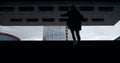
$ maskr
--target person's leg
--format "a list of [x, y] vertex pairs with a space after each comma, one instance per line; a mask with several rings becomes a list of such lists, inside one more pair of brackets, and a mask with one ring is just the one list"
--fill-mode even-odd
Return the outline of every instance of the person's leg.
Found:
[[77, 45], [77, 42], [75, 37], [74, 30], [70, 30], [72, 34], [73, 41], [73, 45]]
[[74, 30], [70, 30], [72, 35], [73, 40], [76, 41], [75, 34], [74, 35]]
[[78, 42], [79, 41], [81, 40], [81, 38], [79, 34], [79, 30], [75, 30]]

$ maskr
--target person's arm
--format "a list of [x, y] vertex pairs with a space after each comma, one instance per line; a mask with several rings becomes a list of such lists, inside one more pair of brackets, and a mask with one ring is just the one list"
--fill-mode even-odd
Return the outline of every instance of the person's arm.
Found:
[[84, 18], [83, 22], [85, 22], [83, 23], [87, 22], [85, 18]]
[[69, 15], [69, 11], [67, 13], [60, 15], [64, 17], [65, 17]]
[[85, 17], [82, 15], [81, 16], [82, 22], [84, 22], [85, 24], [86, 20]]

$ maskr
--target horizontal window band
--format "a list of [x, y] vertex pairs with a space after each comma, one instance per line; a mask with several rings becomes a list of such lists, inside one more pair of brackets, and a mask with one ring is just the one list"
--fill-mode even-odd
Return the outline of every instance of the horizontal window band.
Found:
[[113, 11], [114, 9], [114, 7], [99, 7], [99, 9], [98, 7], [99, 11]]
[[65, 22], [69, 19], [67, 18], [59, 18], [59, 21], [61, 22]]
[[28, 22], [39, 22], [39, 19], [35, 18], [30, 18], [25, 20]]
[[95, 22], [99, 22], [104, 21], [104, 18], [93, 18], [92, 21]]
[[16, 9], [13, 7], [0, 7], [0, 11], [14, 11]]
[[39, 11], [53, 11], [54, 9], [54, 7], [50, 6], [40, 6], [38, 7]]
[[68, 11], [69, 10], [69, 6], [59, 6], [58, 9], [59, 7], [59, 11]]
[[34, 11], [34, 7], [30, 6], [27, 6], [23, 7], [19, 7], [19, 11]]
[[81, 11], [93, 11], [94, 9], [94, 7], [92, 6], [80, 6], [79, 9]]
[[22, 22], [24, 20], [22, 19], [10, 19], [11, 22]]
[[45, 22], [54, 22], [56, 20], [53, 18], [43, 18], [42, 21]]

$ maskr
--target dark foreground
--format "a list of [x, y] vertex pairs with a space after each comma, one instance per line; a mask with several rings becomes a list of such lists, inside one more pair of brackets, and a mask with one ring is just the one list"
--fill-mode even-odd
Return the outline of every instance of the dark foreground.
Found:
[[32, 48], [30, 47], [35, 48], [120, 48], [120, 42], [118, 41], [82, 41], [76, 45], [73, 45], [73, 41], [16, 41], [18, 42], [12, 41], [0, 41], [0, 47], [6, 47], [21, 48], [25, 48], [23, 47], [28, 48]]

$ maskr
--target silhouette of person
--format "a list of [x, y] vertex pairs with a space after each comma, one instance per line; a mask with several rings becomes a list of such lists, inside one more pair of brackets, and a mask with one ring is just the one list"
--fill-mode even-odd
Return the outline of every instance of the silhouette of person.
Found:
[[[79, 32], [81, 29], [81, 22], [86, 22], [85, 19], [80, 13], [74, 5], [71, 6], [69, 11], [66, 11], [68, 12], [60, 16], [68, 16], [68, 19], [66, 24], [68, 28], [68, 30], [69, 28], [72, 34], [72, 37], [74, 41], [73, 44], [76, 45], [77, 45], [78, 42], [80, 42], [81, 38], [79, 34]], [[75, 35], [76, 34], [77, 37], [77, 41]], [[74, 32], [75, 32], [76, 33], [74, 33]]]

